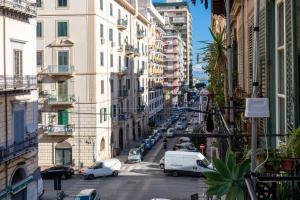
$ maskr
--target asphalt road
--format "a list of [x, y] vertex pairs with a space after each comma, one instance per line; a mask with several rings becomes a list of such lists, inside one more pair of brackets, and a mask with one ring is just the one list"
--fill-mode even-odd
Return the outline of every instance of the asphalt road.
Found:
[[[154, 198], [164, 198], [174, 200], [189, 200], [191, 195], [196, 193], [203, 194], [206, 189], [206, 186], [203, 178], [186, 176], [174, 177], [168, 176], [163, 173], [163, 170], [159, 169], [159, 161], [163, 156], [165, 151], [163, 148], [162, 138], [155, 146], [144, 158], [143, 163], [127, 164], [122, 163], [121, 171], [118, 177], [107, 177], [97, 178], [93, 180], [85, 180], [80, 176], [74, 176], [73, 178], [66, 180], [62, 180], [62, 190], [67, 194], [71, 196], [76, 195], [81, 189], [94, 188], [100, 193], [101, 200], [150, 200]], [[44, 180], [45, 193], [42, 199], [45, 200], [52, 200], [56, 199], [56, 191], [53, 190], [53, 180]], [[168, 140], [168, 149], [172, 149], [178, 138], [172, 138]]]

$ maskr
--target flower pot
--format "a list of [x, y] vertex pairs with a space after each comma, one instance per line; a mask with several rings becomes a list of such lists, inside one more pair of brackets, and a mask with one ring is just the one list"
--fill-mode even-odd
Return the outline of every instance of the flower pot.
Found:
[[284, 171], [292, 171], [294, 167], [294, 161], [293, 159], [285, 158], [283, 159], [282, 160], [281, 165], [281, 169]]

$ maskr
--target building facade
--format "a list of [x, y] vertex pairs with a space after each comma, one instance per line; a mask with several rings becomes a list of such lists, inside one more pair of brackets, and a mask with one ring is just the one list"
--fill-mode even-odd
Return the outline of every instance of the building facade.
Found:
[[181, 95], [184, 79], [184, 60], [183, 62], [185, 44], [181, 38], [180, 33], [167, 32], [164, 37], [164, 52], [166, 56], [166, 66], [164, 70], [164, 80], [165, 94], [165, 98], [166, 102], [165, 107], [170, 108], [174, 106], [179, 106], [181, 99]]
[[40, 96], [39, 100], [40, 120], [40, 133], [39, 144], [40, 150], [39, 165], [44, 166], [49, 166], [57, 164], [69, 164], [79, 167], [89, 165], [96, 160], [111, 158], [118, 153], [131, 142], [141, 137], [148, 123], [145, 114], [145, 110], [147, 103], [147, 38], [147, 29], [149, 22], [144, 16], [139, 13], [137, 5], [125, 0], [105, 0], [98, 1], [92, 0], [76, 2], [66, 0], [58, 1], [40, 1], [38, 10], [37, 47], [37, 61], [39, 69]]
[[37, 138], [38, 116], [38, 101], [36, 71], [35, 55], [36, 49], [35, 27], [36, 25], [36, 14], [35, 1], [21, 1], [8, 0], [4, 1], [0, 1], [0, 34], [1, 36], [0, 49], [0, 139], [0, 199], [31, 199], [35, 200], [38, 199], [37, 189], [38, 187], [38, 151]]
[[192, 86], [192, 17], [191, 13], [189, 9], [188, 2], [184, 1], [176, 0], [167, 0], [166, 3], [155, 3], [154, 5], [161, 15], [165, 17], [166, 23], [166, 27], [165, 27], [167, 32], [181, 33], [182, 39], [186, 46], [184, 53], [184, 78], [183, 76], [185, 86]]

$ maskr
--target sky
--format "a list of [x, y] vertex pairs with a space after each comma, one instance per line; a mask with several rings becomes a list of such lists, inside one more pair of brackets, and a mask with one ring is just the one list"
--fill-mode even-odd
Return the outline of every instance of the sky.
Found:
[[[193, 20], [192, 22], [193, 46], [193, 64], [196, 64], [197, 54], [198, 53], [200, 53], [199, 47], [200, 49], [202, 45], [199, 41], [204, 41], [211, 40], [211, 36], [209, 30], [210, 24], [211, 22], [210, 17], [210, 10], [211, 12], [210, 3], [212, 1], [208, 1], [209, 5], [208, 9], [205, 9], [204, 4], [202, 4], [200, 0], [196, 0], [196, 6], [194, 6], [191, 2], [191, 0], [187, 0], [191, 11]], [[165, 0], [151, 0], [154, 2], [165, 2]]]

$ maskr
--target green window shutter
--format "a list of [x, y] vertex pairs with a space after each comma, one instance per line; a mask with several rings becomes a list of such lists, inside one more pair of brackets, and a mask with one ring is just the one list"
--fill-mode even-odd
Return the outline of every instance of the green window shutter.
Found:
[[100, 9], [103, 10], [103, 0], [100, 0]]
[[36, 36], [38, 37], [42, 37], [42, 23], [41, 22], [37, 22], [36, 32]]
[[60, 37], [64, 37], [68, 36], [68, 23], [66, 22], [58, 22], [58, 31], [57, 35]]
[[295, 41], [293, 31], [293, 23], [295, 19], [293, 18], [296, 17], [292, 15], [292, 0], [285, 0], [285, 37], [286, 42], [285, 46], [286, 58], [286, 109], [286, 122], [286, 128], [288, 132], [295, 128], [295, 111], [296, 113], [295, 104], [295, 95], [296, 93], [294, 84], [295, 82], [294, 73], [295, 59], [294, 50], [296, 42]]
[[243, 33], [243, 27], [240, 27], [238, 33], [238, 56], [237, 54], [238, 60], [238, 77], [239, 83], [238, 83], [240, 87], [244, 88], [244, 59], [243, 61], [244, 56], [244, 52]]
[[61, 125], [68, 125], [69, 123], [68, 116], [68, 112], [65, 110], [61, 110], [59, 111], [58, 112], [58, 124]]

